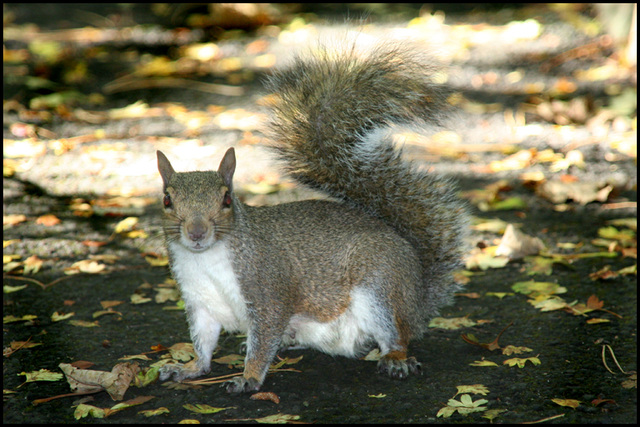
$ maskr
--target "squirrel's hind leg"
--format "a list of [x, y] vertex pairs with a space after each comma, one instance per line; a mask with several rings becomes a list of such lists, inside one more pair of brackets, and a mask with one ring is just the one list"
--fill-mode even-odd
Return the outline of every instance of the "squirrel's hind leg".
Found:
[[421, 364], [413, 357], [407, 357], [406, 351], [391, 351], [381, 358], [378, 363], [378, 372], [389, 375], [390, 377], [398, 379], [405, 379], [411, 374], [422, 374], [422, 369]]

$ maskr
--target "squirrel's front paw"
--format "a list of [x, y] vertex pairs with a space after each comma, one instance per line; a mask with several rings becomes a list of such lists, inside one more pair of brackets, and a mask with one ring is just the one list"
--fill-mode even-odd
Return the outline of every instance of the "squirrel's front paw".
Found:
[[422, 369], [421, 365], [413, 356], [405, 359], [400, 359], [389, 357], [382, 357], [378, 363], [378, 371], [381, 373], [386, 373], [391, 377], [397, 379], [404, 379], [408, 377], [410, 373], [413, 374], [422, 374]]
[[199, 369], [194, 366], [190, 366], [187, 364], [174, 363], [172, 364], [167, 364], [161, 367], [159, 371], [159, 377], [161, 381], [165, 381], [171, 378], [173, 381], [180, 382], [186, 379], [198, 377], [207, 373], [206, 370]]
[[226, 389], [228, 393], [235, 394], [245, 392], [258, 391], [261, 385], [256, 379], [252, 378], [247, 379], [243, 376], [238, 376], [224, 383], [223, 385]]

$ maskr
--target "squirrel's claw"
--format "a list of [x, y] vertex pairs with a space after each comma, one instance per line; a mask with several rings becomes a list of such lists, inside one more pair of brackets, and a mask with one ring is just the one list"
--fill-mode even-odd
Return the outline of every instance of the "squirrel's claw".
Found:
[[258, 391], [261, 385], [256, 379], [252, 378], [247, 379], [243, 376], [233, 377], [231, 380], [225, 382], [222, 386], [225, 387], [227, 392], [231, 394], [235, 394], [245, 392]]
[[406, 379], [411, 374], [422, 374], [422, 368], [421, 363], [416, 360], [415, 357], [411, 357], [403, 359], [388, 358], [384, 357], [378, 361], [378, 372], [389, 375], [391, 378], [398, 379]]

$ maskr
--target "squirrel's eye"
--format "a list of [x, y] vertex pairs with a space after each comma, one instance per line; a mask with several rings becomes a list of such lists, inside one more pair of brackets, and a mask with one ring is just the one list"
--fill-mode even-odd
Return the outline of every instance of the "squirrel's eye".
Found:
[[167, 207], [171, 207], [172, 203], [170, 195], [168, 193], [164, 195], [163, 202], [164, 207], [169, 208]]
[[231, 197], [228, 191], [226, 191], [223, 198], [223, 207], [226, 208], [230, 207], [232, 202]]

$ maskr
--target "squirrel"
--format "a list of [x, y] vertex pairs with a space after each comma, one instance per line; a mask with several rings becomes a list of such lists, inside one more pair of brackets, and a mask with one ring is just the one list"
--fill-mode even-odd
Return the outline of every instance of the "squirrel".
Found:
[[451, 303], [457, 287], [451, 273], [461, 265], [468, 220], [467, 206], [456, 196], [456, 186], [450, 179], [421, 169], [404, 159], [392, 139], [394, 126], [438, 123], [445, 99], [429, 68], [412, 47], [384, 42], [363, 53], [353, 47], [340, 50], [322, 49], [307, 56], [297, 56], [289, 67], [272, 73], [265, 85], [273, 95], [269, 125], [265, 132], [288, 174], [297, 182], [323, 192], [333, 200], [309, 200], [259, 207], [244, 205], [234, 193], [233, 177], [236, 166], [235, 148], [228, 148], [216, 171], [175, 172], [164, 153], [157, 151], [158, 168], [163, 181], [164, 232], [172, 271], [184, 301], [196, 358], [187, 364], [166, 364], [161, 368], [160, 379], [181, 381], [208, 373], [221, 330], [247, 333], [244, 374], [225, 383], [228, 393], [258, 391], [278, 350], [291, 347], [313, 348], [332, 355], [358, 357], [376, 345], [381, 352], [377, 370], [399, 380], [423, 371], [420, 362], [406, 354], [410, 340], [421, 336], [441, 306]]

